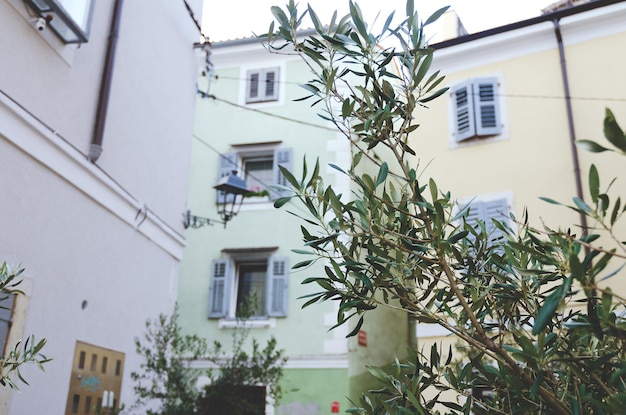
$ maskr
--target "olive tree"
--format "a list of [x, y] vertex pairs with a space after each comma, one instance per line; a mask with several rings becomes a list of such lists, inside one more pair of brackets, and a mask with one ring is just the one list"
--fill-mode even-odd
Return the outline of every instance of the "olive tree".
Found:
[[[374, 34], [363, 19], [358, 5], [350, 1], [350, 14], [340, 19], [335, 12], [329, 24], [322, 24], [310, 5], [302, 13], [292, 0], [284, 8], [272, 7], [275, 20], [263, 39], [271, 53], [298, 53], [311, 69], [312, 80], [303, 86], [325, 120], [331, 121], [353, 146], [354, 156], [349, 170], [332, 166], [351, 180], [351, 194], [340, 195], [324, 182], [318, 163], [303, 162], [301, 178], [281, 168], [293, 193], [274, 202], [278, 208], [296, 203], [304, 207], [306, 215], [295, 209], [289, 212], [302, 218], [301, 232], [305, 248], [295, 249], [305, 257], [294, 268], [305, 269], [314, 262], [323, 261], [325, 273], [304, 279], [303, 283], [318, 286], [319, 291], [308, 296], [305, 306], [324, 301], [338, 301], [337, 325], [353, 324], [351, 334], [356, 334], [367, 314], [382, 306], [400, 309], [420, 323], [440, 325], [466, 346], [467, 356], [453, 356], [452, 350], [412, 350], [407, 361], [397, 363], [391, 373], [373, 367], [369, 371], [382, 382], [382, 389], [366, 394], [349, 412], [371, 414], [483, 413], [496, 414], [600, 414], [621, 412], [626, 401], [626, 383], [624, 299], [598, 283], [612, 275], [606, 269], [610, 261], [626, 259], [625, 243], [613, 232], [624, 211], [619, 198], [611, 200], [593, 165], [589, 173], [590, 204], [575, 197], [569, 207], [592, 220], [586, 230], [573, 225], [571, 229], [531, 228], [526, 211], [521, 217], [494, 219], [492, 225], [468, 220], [468, 207], [458, 209], [452, 193], [438, 187], [434, 179], [423, 181], [410, 160], [417, 150], [411, 147], [410, 133], [419, 127], [414, 110], [445, 93], [439, 72], [429, 73], [434, 51], [428, 45], [423, 30], [445, 12], [443, 8], [422, 22], [411, 0], [407, 0], [406, 15], [398, 25], [391, 14]], [[620, 151], [626, 151], [626, 139], [611, 114], [606, 117], [605, 137]], [[300, 37], [299, 30], [306, 14], [314, 24], [314, 34]], [[474, 389], [489, 386], [490, 394], [471, 394]], [[597, 150], [606, 148], [596, 143], [584, 142], [587, 147]]]
[[[264, 413], [266, 399], [279, 400], [281, 393], [279, 383], [286, 360], [283, 349], [279, 349], [275, 338], [271, 337], [262, 349], [256, 339], [250, 337], [250, 327], [246, 324], [253, 312], [246, 304], [241, 309], [238, 319], [238, 326], [232, 332], [232, 346], [229, 350], [216, 340], [211, 344], [204, 338], [195, 334], [185, 334], [179, 324], [177, 307], [171, 315], [160, 314], [157, 319], [147, 321], [143, 338], [135, 338], [136, 351], [143, 359], [139, 371], [132, 371], [131, 376], [135, 384], [136, 401], [131, 408], [131, 412], [142, 409], [148, 415], [188, 415], [199, 414], [206, 415], [227, 413], [235, 415]], [[190, 368], [190, 361], [205, 360], [211, 363], [214, 369], [203, 370]], [[257, 385], [265, 385], [269, 391], [267, 397], [263, 388], [262, 396], [255, 400], [245, 396], [245, 392], [256, 392]], [[210, 381], [208, 386], [197, 385], [200, 376], [205, 376]]]
[[[36, 341], [34, 335], [27, 338], [19, 341], [13, 347], [8, 349], [0, 359], [0, 386], [19, 390], [15, 377], [20, 381], [27, 385], [28, 383], [21, 374], [20, 370], [24, 365], [33, 364], [42, 370], [44, 370], [43, 364], [51, 360], [41, 353], [46, 343], [46, 338]], [[11, 296], [24, 295], [24, 293], [18, 289], [22, 281], [19, 277], [23, 272], [24, 268], [13, 269], [3, 262], [0, 266], [0, 309], [4, 310], [11, 314], [11, 308], [6, 305]]]

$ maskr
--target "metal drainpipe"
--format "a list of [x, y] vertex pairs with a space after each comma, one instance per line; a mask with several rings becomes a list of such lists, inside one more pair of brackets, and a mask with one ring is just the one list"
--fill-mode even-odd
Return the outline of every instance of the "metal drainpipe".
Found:
[[93, 136], [88, 155], [88, 160], [93, 163], [97, 161], [103, 150], [102, 146], [109, 101], [117, 41], [119, 37], [119, 30], [121, 19], [121, 11], [124, 0], [116, 0], [112, 20], [102, 79], [101, 84]]
[[[575, 142], [576, 138], [574, 127], [573, 113], [572, 109], [568, 75], [562, 36], [559, 21], [559, 19], [553, 19], [554, 28], [559, 50], [562, 77], [564, 86], [565, 100], [568, 122], [570, 141], [570, 145], [574, 167], [574, 175], [576, 186], [577, 197], [581, 200], [583, 200], [583, 195], [581, 175], [578, 152], [578, 150]], [[586, 235], [587, 227], [586, 215], [580, 213], [580, 223], [583, 229], [582, 233]]]

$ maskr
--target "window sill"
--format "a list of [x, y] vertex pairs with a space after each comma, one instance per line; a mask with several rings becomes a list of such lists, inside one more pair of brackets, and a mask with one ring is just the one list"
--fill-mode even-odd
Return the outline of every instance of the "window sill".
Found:
[[241, 206], [240, 211], [245, 211], [266, 210], [274, 210], [274, 202], [267, 199], [263, 199], [259, 198], [259, 200], [246, 200]]
[[248, 328], [272, 328], [276, 327], [276, 318], [258, 319], [252, 320], [242, 321], [235, 319], [225, 319], [223, 318], [218, 321], [218, 328], [221, 329]]
[[508, 133], [504, 132], [498, 135], [486, 136], [476, 136], [465, 140], [459, 141], [454, 140], [454, 137], [450, 137], [449, 141], [450, 145], [450, 149], [462, 148], [467, 147], [506, 140], [509, 138]]

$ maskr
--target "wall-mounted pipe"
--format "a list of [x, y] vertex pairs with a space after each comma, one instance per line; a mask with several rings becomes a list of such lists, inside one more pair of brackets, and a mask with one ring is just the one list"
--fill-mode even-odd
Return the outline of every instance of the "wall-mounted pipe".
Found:
[[[553, 21], [556, 38], [558, 45], [562, 78], [564, 87], [565, 101], [567, 115], [570, 144], [571, 153], [574, 167], [574, 176], [575, 180], [577, 197], [583, 201], [583, 194], [581, 173], [579, 160], [578, 149], [576, 145], [576, 138], [570, 92], [568, 74], [562, 35], [560, 26], [559, 19], [554, 19]], [[583, 229], [583, 234], [587, 232], [587, 222], [586, 215], [580, 212], [580, 223]]]
[[113, 70], [115, 59], [117, 43], [119, 36], [119, 30], [121, 19], [121, 11], [123, 4], [123, 0], [116, 0], [113, 15], [104, 66], [101, 84], [93, 136], [88, 155], [88, 160], [93, 163], [97, 161], [101, 154], [103, 149], [102, 145], [108, 109], [108, 105], [111, 88]]

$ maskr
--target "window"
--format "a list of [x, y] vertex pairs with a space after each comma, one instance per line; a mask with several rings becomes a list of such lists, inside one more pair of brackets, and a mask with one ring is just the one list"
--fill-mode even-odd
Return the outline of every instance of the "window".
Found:
[[[121, 393], [122, 379], [118, 374], [121, 373], [124, 359], [124, 353], [77, 341], [75, 347], [75, 351], [70, 378], [68, 396], [65, 414], [117, 413], [118, 400], [115, 398]], [[109, 362], [117, 361], [116, 373], [114, 374]]]
[[485, 229], [490, 241], [494, 241], [503, 236], [502, 231], [496, 227], [493, 221], [495, 219], [501, 222], [509, 222], [510, 198], [506, 196], [495, 196], [473, 199], [466, 203], [461, 203], [461, 209], [467, 210], [465, 217], [466, 223], [476, 228], [480, 220], [484, 223]]
[[225, 259], [214, 260], [212, 264], [212, 271], [209, 298], [209, 318], [225, 318], [234, 319], [247, 298], [254, 293], [256, 300], [256, 307], [253, 311], [253, 318], [260, 319], [271, 317], [286, 317], [288, 309], [288, 258], [273, 256], [274, 250], [262, 250], [252, 250], [230, 251], [226, 252], [229, 258]]
[[497, 78], [477, 78], [463, 82], [451, 88], [453, 131], [453, 142], [459, 143], [472, 139], [499, 135], [502, 131], [500, 101], [499, 103], [500, 85]]
[[266, 155], [248, 157], [242, 158], [244, 174], [244, 178], [248, 189], [254, 192], [261, 192], [266, 187], [265, 183], [273, 183], [273, 161], [274, 159], [273, 155], [266, 154]]
[[[276, 184], [284, 186], [288, 184], [285, 178], [280, 171], [279, 165], [291, 171], [292, 165], [292, 148], [277, 148], [273, 146], [255, 145], [237, 146], [237, 152], [229, 153], [221, 155], [218, 165], [218, 180], [234, 171], [245, 180], [247, 189], [257, 193], [264, 193], [272, 200], [284, 196], [286, 192], [270, 187]], [[262, 199], [256, 198], [244, 198], [244, 203], [263, 201], [267, 200], [264, 196]], [[218, 191], [217, 202], [223, 201], [223, 196]]]
[[268, 412], [267, 386], [245, 385], [215, 384], [207, 387], [206, 393], [201, 399], [199, 404], [200, 408], [199, 413], [209, 413], [239, 415], [263, 415], [268, 413]]
[[3, 291], [0, 294], [0, 353], [4, 354], [8, 337], [12, 322], [12, 315], [15, 298], [15, 294], [10, 294]]
[[66, 43], [84, 43], [88, 40], [93, 0], [26, 0], [31, 8], [47, 21], [47, 25]]
[[277, 101], [279, 97], [278, 93], [279, 77], [280, 72], [278, 67], [271, 67], [273, 68], [256, 69], [247, 71], [246, 80], [246, 103], [252, 103], [272, 101]]

